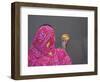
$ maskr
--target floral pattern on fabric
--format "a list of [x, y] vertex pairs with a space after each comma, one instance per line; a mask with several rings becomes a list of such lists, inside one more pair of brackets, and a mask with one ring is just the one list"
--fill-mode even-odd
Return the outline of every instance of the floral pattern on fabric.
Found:
[[68, 54], [64, 49], [58, 48], [55, 47], [55, 34], [54, 30], [51, 25], [46, 24], [42, 24], [44, 25], [41, 25], [35, 34], [34, 38], [33, 36], [32, 44], [28, 51], [28, 66], [45, 66], [60, 65], [67, 65], [72, 64], [71, 58], [70, 58]]

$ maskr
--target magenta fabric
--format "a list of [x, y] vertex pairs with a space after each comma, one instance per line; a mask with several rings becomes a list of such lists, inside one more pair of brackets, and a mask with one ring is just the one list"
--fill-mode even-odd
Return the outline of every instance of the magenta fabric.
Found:
[[54, 30], [51, 25], [45, 24], [43, 25], [41, 25], [35, 34], [35, 36], [33, 38], [31, 46], [28, 51], [28, 66], [45, 66], [60, 65], [67, 65], [72, 64], [71, 58], [69, 56], [67, 52], [63, 49], [59, 48], [55, 48], [55, 34]]

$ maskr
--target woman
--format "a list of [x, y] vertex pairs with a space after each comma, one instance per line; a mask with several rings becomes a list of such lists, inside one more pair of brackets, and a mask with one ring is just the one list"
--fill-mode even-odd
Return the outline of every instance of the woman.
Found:
[[59, 65], [67, 65], [72, 63], [72, 62], [68, 54], [65, 50], [66, 49], [55, 48], [55, 34], [54, 30], [51, 25], [46, 24], [42, 24], [44, 25], [41, 25], [39, 29], [37, 31], [34, 37], [30, 48], [29, 47], [28, 56], [28, 66], [44, 66]]

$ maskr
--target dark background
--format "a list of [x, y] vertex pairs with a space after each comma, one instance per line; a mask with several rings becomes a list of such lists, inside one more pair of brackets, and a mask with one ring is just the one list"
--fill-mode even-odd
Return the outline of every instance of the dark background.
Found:
[[88, 63], [87, 60], [88, 62], [87, 58], [88, 60], [87, 49], [87, 41], [88, 43], [87, 39], [88, 29], [87, 30], [88, 26], [87, 28], [88, 19], [85, 17], [72, 17], [56, 16], [49, 16], [33, 15], [28, 15], [28, 46], [29, 48], [32, 42], [32, 38], [34, 37], [34, 33], [36, 32], [40, 25], [44, 24], [48, 24], [52, 25], [55, 29], [56, 41], [56, 46], [57, 48], [61, 47], [61, 36], [63, 33], [67, 33], [69, 34], [71, 38], [67, 46], [67, 49], [66, 49], [68, 52], [72, 60], [73, 64], [86, 64]]

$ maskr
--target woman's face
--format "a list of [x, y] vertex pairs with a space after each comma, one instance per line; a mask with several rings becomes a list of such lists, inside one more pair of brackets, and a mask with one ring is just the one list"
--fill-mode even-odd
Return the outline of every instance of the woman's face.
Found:
[[55, 44], [55, 40], [54, 29], [52, 27], [48, 26], [41, 26], [36, 33], [36, 34], [33, 41], [33, 46], [34, 46], [43, 51], [44, 50], [48, 50], [54, 48]]

